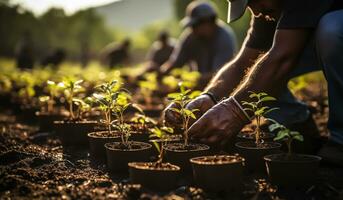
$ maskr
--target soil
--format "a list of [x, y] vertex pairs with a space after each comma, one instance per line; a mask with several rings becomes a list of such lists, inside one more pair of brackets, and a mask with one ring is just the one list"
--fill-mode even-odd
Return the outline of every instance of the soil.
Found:
[[307, 162], [316, 161], [320, 158], [318, 157], [314, 157], [309, 155], [295, 154], [291, 154], [290, 156], [287, 154], [277, 154], [275, 155], [269, 156], [268, 159], [269, 159], [275, 162], [275, 161], [280, 162]]
[[251, 149], [266, 149], [278, 147], [281, 144], [274, 142], [270, 142], [262, 143], [257, 146], [255, 142], [239, 142], [241, 143], [236, 143], [241, 147]]
[[129, 166], [139, 169], [152, 170], [169, 171], [175, 171], [180, 170], [180, 168], [176, 166], [169, 163], [163, 163], [145, 162], [141, 162], [139, 163], [130, 163]]
[[194, 151], [205, 150], [209, 149], [208, 148], [208, 146], [201, 144], [195, 144], [191, 143], [186, 146], [182, 143], [174, 143], [172, 144], [168, 144], [168, 150], [174, 151], [177, 152]]
[[92, 123], [97, 124], [97, 121], [93, 121], [83, 120], [77, 119], [73, 120], [67, 119], [68, 120], [58, 121], [53, 122], [56, 124], [94, 124]]
[[151, 145], [146, 143], [141, 142], [129, 141], [127, 146], [122, 143], [123, 142], [118, 142], [110, 143], [106, 144], [106, 148], [108, 148], [112, 150], [132, 151], [147, 149], [148, 147], [149, 149]]
[[111, 138], [120, 136], [120, 134], [118, 132], [112, 131], [112, 133], [109, 133], [109, 131], [96, 131], [98, 132], [93, 132], [89, 134], [91, 137], [98, 138]]
[[[245, 132], [242, 132], [236, 136], [246, 139], [255, 139], [255, 132], [247, 131], [243, 131]], [[262, 132], [260, 136], [262, 140], [263, 139], [267, 139], [275, 137], [272, 135], [274, 134]]]
[[[38, 132], [38, 126], [19, 123], [17, 116], [8, 110], [0, 109], [0, 199], [331, 199], [343, 199], [343, 169], [337, 166], [321, 165], [315, 186], [308, 188], [300, 188], [296, 190], [288, 190], [284, 188], [278, 188], [269, 184], [265, 178], [245, 177], [244, 182], [244, 189], [236, 198], [231, 194], [222, 193], [214, 194], [205, 193], [200, 189], [185, 184], [177, 189], [163, 194], [144, 190], [137, 185], [129, 184], [127, 177], [120, 179], [109, 175], [104, 166], [95, 166], [91, 164], [87, 151], [69, 147], [63, 148], [60, 141], [53, 132], [44, 133]], [[321, 103], [321, 98], [318, 91], [319, 86], [314, 85], [304, 92], [303, 98], [310, 107], [322, 137], [327, 137], [328, 132], [326, 127], [327, 123], [328, 111], [326, 104]]]
[[232, 163], [240, 162], [244, 160], [243, 158], [237, 155], [217, 155], [213, 156], [206, 156], [195, 158], [192, 159], [192, 162], [194, 162], [198, 164], [211, 165], [229, 164]]

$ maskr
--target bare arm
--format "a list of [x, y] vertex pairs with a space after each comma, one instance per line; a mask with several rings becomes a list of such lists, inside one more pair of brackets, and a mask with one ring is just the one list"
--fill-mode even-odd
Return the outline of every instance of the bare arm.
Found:
[[233, 92], [236, 87], [241, 83], [246, 72], [256, 61], [259, 56], [264, 54], [260, 50], [256, 49], [249, 48], [244, 45], [241, 50], [238, 54], [232, 61], [228, 63], [223, 67], [221, 69], [215, 76], [208, 85], [205, 90], [206, 92], [208, 91], [214, 94], [216, 97], [220, 99], [229, 95]]
[[260, 92], [262, 91], [277, 97], [279, 89], [287, 83], [288, 79], [288, 73], [295, 67], [302, 52], [308, 40], [309, 30], [303, 29], [286, 29], [284, 30], [277, 30], [274, 37], [274, 42], [272, 47], [269, 52], [256, 62], [253, 68], [249, 73], [247, 78], [234, 93], [234, 95], [239, 102], [244, 100], [248, 100], [248, 91]]

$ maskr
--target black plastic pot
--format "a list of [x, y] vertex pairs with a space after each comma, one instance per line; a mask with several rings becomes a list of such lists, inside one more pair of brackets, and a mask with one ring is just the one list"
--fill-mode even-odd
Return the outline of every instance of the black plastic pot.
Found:
[[191, 174], [192, 170], [192, 167], [190, 161], [191, 158], [209, 155], [210, 153], [209, 148], [210, 150], [209, 146], [202, 144], [189, 144], [189, 149], [181, 148], [185, 146], [184, 145], [183, 143], [171, 143], [169, 144], [168, 144], [164, 147], [165, 151], [165, 159], [166, 161], [178, 166], [181, 168], [181, 173], [187, 173]]
[[293, 187], [304, 186], [308, 186], [312, 185], [315, 181], [321, 157], [312, 155], [298, 154], [294, 154], [290, 156], [286, 154], [275, 154], [271, 155], [264, 156], [264, 158], [267, 169], [268, 176], [272, 184], [280, 186]]
[[120, 148], [123, 146], [122, 142], [117, 142], [107, 143], [105, 144], [108, 170], [111, 172], [128, 172], [128, 163], [133, 162], [145, 162], [149, 161], [151, 154], [152, 145], [147, 143], [142, 142], [130, 141], [130, 144], [132, 148], [130, 149]]
[[88, 139], [87, 134], [91, 132], [94, 132], [94, 128], [98, 125], [96, 121], [54, 121], [54, 128], [63, 145], [66, 146], [70, 146], [87, 147], [88, 145]]
[[198, 186], [206, 191], [212, 192], [231, 191], [239, 191], [242, 187], [242, 181], [244, 162], [244, 158], [239, 156], [231, 155], [217, 155], [213, 156], [206, 156], [198, 157], [190, 159], [193, 169], [193, 174], [195, 182]]
[[54, 128], [54, 121], [60, 121], [66, 118], [66, 115], [65, 115], [61, 113], [57, 113], [39, 112], [39, 111], [35, 113], [35, 114], [38, 119], [39, 126], [39, 130], [43, 132], [44, 131], [52, 131]]
[[104, 145], [107, 143], [120, 141], [120, 136], [118, 133], [114, 133], [110, 134], [109, 133], [108, 131], [100, 131], [98, 132], [94, 132], [88, 133], [89, 146], [90, 150], [90, 156], [93, 161], [100, 163], [106, 164], [106, 150]]
[[[251, 141], [255, 141], [255, 135], [253, 132], [252, 134], [248, 133], [244, 133], [240, 132], [236, 137], [236, 142], [242, 142]], [[262, 140], [264, 140], [264, 142], [273, 142], [273, 137], [274, 139], [275, 135], [271, 133], [267, 133], [263, 132], [260, 137], [261, 137]]]
[[242, 156], [245, 160], [246, 171], [249, 173], [266, 174], [266, 171], [263, 157], [266, 155], [275, 154], [280, 153], [281, 144], [274, 142], [267, 142], [258, 147], [256, 146], [255, 142], [250, 141], [247, 142], [239, 142], [235, 144], [236, 145], [238, 154]]
[[[150, 190], [163, 192], [172, 190], [177, 188], [177, 184], [180, 173], [180, 167], [166, 163], [162, 163], [162, 167], [158, 168], [154, 167], [154, 163], [148, 162], [149, 163], [139, 162], [128, 163], [129, 169], [130, 179], [132, 183], [136, 184], [140, 184], [144, 187]], [[166, 167], [167, 164], [170, 167]]]

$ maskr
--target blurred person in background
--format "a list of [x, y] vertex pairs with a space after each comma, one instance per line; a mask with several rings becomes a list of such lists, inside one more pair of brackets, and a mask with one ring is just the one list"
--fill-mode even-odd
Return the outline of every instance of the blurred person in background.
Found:
[[218, 69], [232, 59], [236, 52], [237, 47], [236, 38], [232, 29], [217, 19], [217, 12], [211, 4], [201, 1], [194, 1], [188, 5], [186, 9], [186, 17], [181, 22], [185, 28], [181, 36], [177, 45], [168, 61], [161, 67], [160, 72], [163, 74], [169, 73], [172, 68], [180, 68], [187, 64], [194, 70], [198, 71], [202, 74], [203, 82], [207, 82]]
[[156, 41], [153, 43], [151, 48], [147, 56], [148, 63], [146, 67], [146, 72], [154, 71], [158, 70], [160, 66], [162, 66], [170, 57], [174, 49], [174, 40], [170, 37], [168, 32], [166, 31], [161, 31]]
[[66, 57], [66, 53], [64, 49], [62, 48], [57, 48], [57, 49], [52, 52], [52, 53], [48, 55], [41, 61], [41, 65], [45, 67], [48, 66], [52, 66], [50, 67], [56, 68], [64, 61]]
[[102, 62], [109, 66], [111, 68], [120, 65], [128, 64], [130, 60], [130, 51], [129, 53], [131, 42], [129, 39], [126, 39], [119, 44], [110, 43], [112, 44], [107, 45], [101, 53], [101, 58]]
[[32, 69], [34, 65], [34, 47], [32, 39], [31, 33], [27, 31], [26, 30], [23, 34], [21, 39], [18, 43], [15, 50], [16, 58], [16, 64], [18, 68], [23, 69]]

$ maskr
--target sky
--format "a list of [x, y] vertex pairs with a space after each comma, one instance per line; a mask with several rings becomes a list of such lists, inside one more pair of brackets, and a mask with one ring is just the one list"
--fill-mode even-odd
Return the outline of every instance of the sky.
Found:
[[71, 14], [78, 10], [88, 8], [90, 7], [103, 5], [109, 3], [116, 1], [120, 1], [118, 0], [10, 0], [11, 4], [18, 4], [25, 8], [26, 8], [32, 11], [37, 15], [39, 15], [43, 13], [47, 10], [52, 7], [56, 7], [63, 8], [67, 14]]

